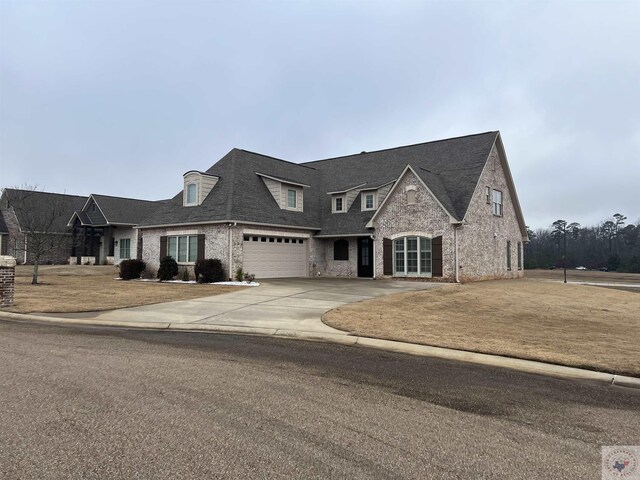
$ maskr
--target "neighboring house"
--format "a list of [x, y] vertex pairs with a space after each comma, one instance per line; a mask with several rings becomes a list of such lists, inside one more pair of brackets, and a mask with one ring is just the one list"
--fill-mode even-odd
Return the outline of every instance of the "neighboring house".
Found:
[[19, 263], [33, 263], [33, 249], [30, 240], [44, 244], [43, 238], [51, 238], [50, 244], [44, 250], [40, 263], [66, 263], [73, 239], [66, 225], [69, 217], [73, 211], [81, 207], [87, 201], [86, 197], [29, 190], [5, 188], [0, 197], [0, 215], [3, 219], [0, 223], [0, 229], [4, 229], [7, 233], [1, 235], [1, 244], [2, 252], [15, 257]]
[[3, 212], [0, 210], [0, 255], [8, 255], [9, 245], [9, 231], [7, 226], [4, 220]]
[[220, 258], [231, 277], [238, 267], [261, 278], [321, 276], [438, 278], [446, 281], [521, 277], [523, 273], [523, 243], [528, 237], [499, 131], [485, 133], [299, 164], [235, 148], [205, 172], [189, 171], [183, 175], [184, 190], [136, 226], [143, 234], [142, 259], [156, 269], [161, 258], [170, 254], [182, 265], [192, 265], [199, 258]]
[[158, 209], [166, 201], [151, 201], [95, 194], [91, 194], [81, 207], [72, 213], [68, 221], [68, 225], [71, 229], [73, 237], [81, 239], [71, 253], [69, 263], [90, 264], [118, 263], [123, 259], [141, 258], [142, 243], [138, 231], [134, 227]]

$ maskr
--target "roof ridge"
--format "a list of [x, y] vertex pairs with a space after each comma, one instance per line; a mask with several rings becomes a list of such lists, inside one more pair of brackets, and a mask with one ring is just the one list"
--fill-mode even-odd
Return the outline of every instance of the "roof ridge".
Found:
[[88, 199], [88, 196], [71, 194], [54, 192], [50, 192], [38, 190], [34, 190], [15, 188], [6, 187], [2, 190], [6, 191], [27, 192], [34, 193], [52, 195], [61, 195], [69, 197], [74, 197]]
[[286, 163], [292, 165], [299, 166], [310, 169], [315, 170], [315, 168], [311, 167], [308, 166], [303, 163], [298, 163], [287, 160], [282, 159], [268, 155], [267, 155], [260, 153], [251, 151], [244, 149], [236, 148], [235, 150], [243, 151], [244, 152], [255, 155]]
[[498, 134], [500, 131], [488, 131], [484, 132], [453, 137], [410, 144], [370, 151], [362, 151], [364, 152], [333, 157], [306, 162], [302, 162], [300, 165], [306, 166], [311, 163], [315, 163], [344, 158], [349, 157], [354, 157], [367, 154], [376, 153], [407, 148], [423, 145], [460, 139], [490, 134]]
[[148, 202], [153, 203], [162, 201], [164, 200], [153, 200], [139, 199], [131, 197], [123, 197], [111, 195], [101, 194], [96, 193], [92, 193], [88, 196], [96, 196], [112, 198], [127, 200], [131, 200]]

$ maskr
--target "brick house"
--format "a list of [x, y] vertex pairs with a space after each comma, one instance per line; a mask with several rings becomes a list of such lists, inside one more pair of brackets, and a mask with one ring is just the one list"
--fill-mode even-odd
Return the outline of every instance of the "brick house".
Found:
[[430, 278], [448, 281], [519, 277], [523, 275], [523, 242], [527, 240], [525, 224], [499, 131], [484, 133], [298, 164], [235, 148], [205, 172], [191, 170], [183, 175], [183, 190], [136, 226], [143, 240], [142, 259], [156, 269], [161, 258], [169, 254], [188, 268], [201, 258], [220, 258], [231, 277], [238, 267], [261, 278], [324, 276], [367, 277], [407, 277]]
[[28, 244], [30, 235], [41, 235], [45, 233], [54, 239], [41, 260], [42, 263], [66, 263], [73, 239], [66, 225], [68, 218], [74, 210], [82, 206], [87, 197], [29, 190], [5, 188], [0, 197], [0, 216], [4, 225], [5, 233], [0, 232], [0, 246], [2, 254], [14, 256], [19, 264], [34, 263]]
[[154, 212], [163, 202], [142, 200], [93, 194], [88, 197], [30, 190], [5, 188], [0, 198], [0, 254], [13, 256], [21, 264], [33, 263], [32, 251], [28, 247], [29, 237], [33, 230], [39, 230], [39, 235], [45, 233], [53, 239], [51, 248], [47, 248], [39, 262], [44, 263], [100, 264], [117, 263], [124, 258], [141, 258], [141, 244], [138, 231], [133, 228], [140, 221]]
[[95, 194], [91, 194], [80, 208], [74, 211], [67, 223], [73, 237], [79, 239], [69, 256], [69, 262], [73, 264], [118, 264], [121, 260], [141, 258], [142, 243], [140, 237], [140, 231], [133, 228], [160, 207], [165, 201], [152, 201]]

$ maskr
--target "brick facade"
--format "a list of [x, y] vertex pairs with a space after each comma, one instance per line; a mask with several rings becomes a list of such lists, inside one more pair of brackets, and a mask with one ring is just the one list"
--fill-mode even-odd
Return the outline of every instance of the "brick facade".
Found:
[[[465, 218], [466, 222], [459, 230], [460, 280], [465, 281], [499, 278], [516, 278], [524, 276], [524, 268], [518, 269], [517, 250], [519, 244], [522, 256], [522, 265], [524, 265], [523, 246], [523, 234], [520, 229], [511, 193], [502, 164], [499, 151], [494, 145], [480, 178], [477, 188], [473, 195]], [[486, 202], [485, 187], [503, 192], [503, 213], [502, 217], [493, 215], [492, 204]], [[507, 240], [511, 241], [511, 270], [507, 269]]]
[[[390, 197], [386, 201], [374, 222], [375, 233], [374, 250], [375, 276], [379, 278], [383, 277], [383, 238], [393, 239], [399, 237], [411, 235], [423, 236], [431, 238], [439, 236], [443, 237], [442, 247], [443, 255], [443, 279], [450, 281], [455, 280], [454, 263], [454, 233], [449, 216], [427, 189], [422, 181], [409, 169], [394, 187]], [[415, 204], [407, 204], [407, 187], [415, 187]]]

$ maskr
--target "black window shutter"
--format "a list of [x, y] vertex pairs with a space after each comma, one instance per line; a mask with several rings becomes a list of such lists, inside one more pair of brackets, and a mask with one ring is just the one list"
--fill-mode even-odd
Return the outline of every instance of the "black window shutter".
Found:
[[200, 234], [198, 235], [197, 246], [197, 260], [204, 260], [205, 258], [205, 236], [204, 234]]
[[443, 265], [442, 242], [442, 236], [432, 238], [432, 277], [443, 277]]
[[349, 243], [346, 239], [341, 239], [334, 242], [334, 260], [349, 260]]
[[393, 275], [393, 243], [391, 239], [383, 238], [383, 275]]
[[167, 236], [161, 236], [160, 239], [160, 258], [161, 260], [165, 257], [167, 256]]

